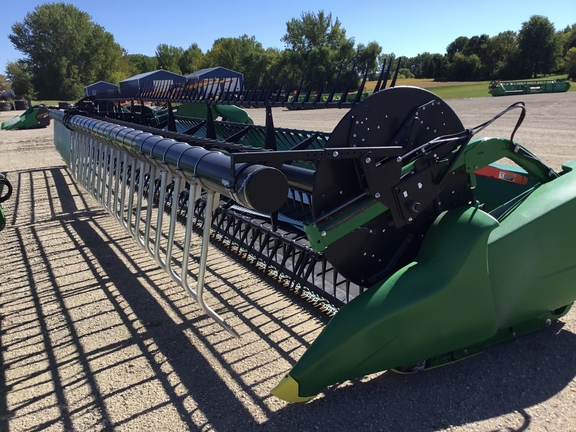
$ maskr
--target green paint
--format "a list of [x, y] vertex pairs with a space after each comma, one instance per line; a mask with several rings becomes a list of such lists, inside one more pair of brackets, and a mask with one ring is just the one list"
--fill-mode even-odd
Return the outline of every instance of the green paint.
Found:
[[311, 246], [314, 251], [320, 252], [339, 239], [343, 237], [374, 218], [388, 210], [387, 207], [374, 199], [369, 198], [364, 202], [356, 206], [334, 219], [320, 225], [314, 222], [304, 223], [304, 229]]
[[37, 105], [29, 108], [22, 114], [4, 122], [0, 126], [0, 130], [7, 130], [28, 129], [44, 127], [48, 126], [50, 123], [50, 119], [48, 109], [43, 106]]
[[[469, 173], [471, 185], [476, 186], [478, 204], [445, 212], [439, 216], [426, 235], [422, 248], [414, 261], [371, 288], [341, 309], [293, 368], [271, 393], [289, 401], [306, 401], [326, 386], [371, 373], [425, 361], [428, 369], [475, 354], [494, 344], [538, 330], [567, 313], [576, 298], [576, 266], [574, 218], [576, 207], [576, 162], [565, 163], [559, 176], [521, 146], [513, 145], [507, 139], [481, 139], [472, 141], [453, 169], [464, 169]], [[506, 156], [521, 167], [506, 167], [529, 178], [527, 185], [509, 184], [500, 180], [476, 176], [474, 171], [498, 160]], [[337, 235], [342, 236], [360, 223], [361, 216], [357, 214], [337, 226], [311, 227], [306, 234], [323, 245]]]

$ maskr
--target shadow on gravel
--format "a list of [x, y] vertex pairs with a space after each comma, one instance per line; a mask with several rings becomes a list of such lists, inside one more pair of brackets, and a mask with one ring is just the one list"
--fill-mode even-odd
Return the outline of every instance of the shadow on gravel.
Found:
[[[58, 410], [58, 415], [46, 416], [39, 429], [60, 425], [67, 431], [79, 427], [72, 419], [83, 411], [98, 412], [97, 425], [108, 430], [114, 429], [166, 405], [173, 407], [181, 420], [191, 428], [199, 427], [189, 418], [197, 411], [206, 417], [206, 423], [218, 430], [229, 430], [238, 424], [254, 426], [258, 424], [246, 405], [216, 371], [206, 356], [214, 358], [236, 385], [266, 417], [272, 413], [265, 401], [247, 382], [249, 374], [259, 367], [271, 369], [270, 365], [260, 364], [242, 373], [222, 358], [230, 353], [204, 342], [200, 351], [191, 341], [189, 331], [201, 340], [217, 338], [220, 345], [227, 342], [244, 348], [200, 312], [195, 303], [178, 289], [179, 307], [174, 306], [174, 289], [167, 290], [148, 274], [158, 272], [151, 258], [142, 252], [133, 258], [115, 244], [132, 241], [118, 223], [102, 211], [89, 211], [87, 203], [65, 169], [55, 169], [19, 172], [13, 205], [12, 232], [14, 247], [22, 252], [15, 260], [26, 265], [16, 288], [22, 294], [1, 305], [17, 310], [20, 300], [23, 307], [14, 314], [28, 313], [30, 319], [19, 323], [20, 327], [38, 325], [38, 330], [29, 343], [15, 336], [17, 329], [10, 327], [11, 342], [2, 341], [3, 350], [33, 351], [32, 356], [25, 355], [11, 360], [9, 367], [26, 371], [33, 358], [48, 365], [41, 371], [16, 381], [18, 385], [32, 390], [36, 378], [42, 375], [43, 384], [51, 383], [45, 391], [34, 388], [34, 398], [6, 412], [6, 386], [0, 393], [2, 408], [0, 430], [10, 430], [9, 418], [33, 416], [41, 399], [54, 399], [50, 406]], [[143, 411], [133, 411], [120, 420], [113, 420], [111, 404], [115, 397], [133, 389], [121, 388], [111, 392], [102, 389], [99, 376], [111, 369], [128, 368], [133, 359], [115, 360], [102, 366], [101, 362], [107, 356], [127, 347], [136, 347], [152, 370], [153, 379], [159, 382], [167, 399], [160, 397]], [[99, 314], [118, 316], [130, 335], [122, 342], [104, 343], [97, 349], [86, 349], [85, 340], [99, 331], [106, 332], [108, 327], [96, 328], [87, 334], [76, 331], [84, 325], [75, 317], [68, 304], [73, 296], [91, 296], [97, 292], [108, 306], [104, 312], [95, 307], [93, 316], [82, 319], [92, 319]], [[236, 291], [234, 295], [252, 309], [250, 318], [239, 317], [242, 324], [249, 328], [243, 332], [263, 341], [264, 345], [275, 346], [274, 330], [253, 322], [270, 323], [277, 321], [266, 305], [258, 306], [260, 300]], [[222, 275], [220, 262], [212, 260], [207, 269], [216, 279], [217, 290], [207, 286], [219, 305], [227, 304], [220, 291], [229, 293], [233, 287]], [[62, 280], [71, 255], [88, 269], [82, 269], [83, 284], [73, 288]], [[307, 344], [301, 334], [289, 326], [283, 326], [282, 331], [299, 346]], [[71, 388], [83, 386], [88, 394], [83, 404], [72, 403]], [[72, 380], [62, 371], [72, 362], [80, 367], [78, 378]], [[48, 198], [43, 206], [34, 204], [35, 190], [47, 190]], [[276, 357], [294, 363], [290, 354], [294, 349], [277, 349]], [[69, 253], [54, 253], [53, 245], [63, 245]], [[62, 360], [59, 353], [64, 345], [69, 353], [66, 360]], [[265, 378], [276, 378], [278, 371], [271, 371]], [[197, 407], [191, 411], [189, 400], [191, 396]], [[74, 278], [74, 274], [66, 272], [66, 280]], [[162, 272], [162, 285], [169, 277]], [[58, 325], [53, 324], [54, 315], [58, 315]], [[172, 371], [168, 373], [164, 363], [168, 363]], [[2, 373], [0, 383], [4, 383], [6, 377]], [[189, 317], [191, 307], [194, 317]]]
[[[91, 211], [66, 170], [57, 168], [51, 170], [20, 173], [16, 194], [15, 209], [31, 208], [32, 214], [13, 216], [13, 223], [21, 219], [10, 235], [13, 250], [19, 248], [21, 255], [9, 257], [9, 265], [23, 266], [11, 281], [11, 293], [2, 292], [2, 309], [9, 308], [20, 324], [2, 328], [2, 373], [0, 377], [0, 430], [10, 430], [10, 419], [32, 415], [49, 405], [56, 413], [35, 426], [37, 430], [60, 424], [65, 431], [80, 428], [74, 418], [92, 412], [96, 418], [87, 426], [113, 430], [169, 405], [189, 429], [235, 430], [239, 427], [261, 430], [432, 430], [467, 424], [510, 413], [517, 415], [521, 431], [530, 428], [531, 420], [525, 409], [546, 400], [563, 390], [576, 376], [576, 336], [557, 323], [542, 332], [491, 348], [479, 356], [422, 374], [406, 376], [387, 372], [329, 388], [323, 396], [306, 404], [291, 404], [274, 411], [262, 387], [269, 389], [277, 382], [279, 371], [273, 364], [258, 361], [243, 370], [228, 357], [232, 351], [254, 349], [240, 359], [249, 360], [264, 351], [292, 365], [295, 347], [304, 348], [309, 344], [290, 314], [279, 316], [261, 296], [234, 290], [234, 300], [242, 302], [241, 310], [251, 316], [238, 315], [246, 339], [239, 343], [215, 326], [179, 288], [162, 284], [169, 276], [157, 276], [157, 268], [143, 251], [130, 256], [121, 245], [132, 241], [118, 223], [102, 211]], [[123, 418], [112, 414], [116, 404], [133, 391], [143, 391], [145, 382], [105, 389], [100, 378], [114, 369], [126, 374], [135, 358], [113, 355], [128, 347], [144, 360], [163, 393], [139, 409], [132, 405]], [[227, 264], [212, 259], [207, 270], [213, 277], [208, 287], [219, 304], [226, 304], [234, 284], [226, 278]], [[108, 325], [92, 328], [87, 324], [96, 317], [105, 321], [114, 315], [128, 334], [123, 340], [107, 340]], [[7, 393], [14, 391], [33, 391], [34, 396], [7, 411]], [[84, 265], [82, 284], [74, 285], [65, 269], [73, 259]], [[94, 313], [78, 319], [78, 307], [70, 307], [71, 297], [87, 297], [83, 307]], [[43, 205], [34, 203], [33, 188], [48, 188], [48, 200]], [[100, 346], [88, 349], [84, 341], [101, 333]], [[19, 337], [17, 332], [30, 326], [36, 329], [33, 337]], [[20, 368], [27, 372], [7, 381], [5, 373]], [[85, 395], [79, 402], [73, 391], [81, 386]], [[250, 347], [252, 339], [263, 341], [263, 349]], [[252, 380], [254, 369], [263, 373], [259, 381]], [[260, 412], [265, 423], [255, 420], [254, 411]], [[205, 417], [204, 424], [192, 418], [200, 413]], [[71, 378], [65, 370], [73, 365], [76, 371]], [[18, 352], [6, 362], [5, 352]], [[277, 334], [281, 331], [285, 334], [279, 344]], [[90, 297], [98, 295], [100, 300], [90, 302]]]

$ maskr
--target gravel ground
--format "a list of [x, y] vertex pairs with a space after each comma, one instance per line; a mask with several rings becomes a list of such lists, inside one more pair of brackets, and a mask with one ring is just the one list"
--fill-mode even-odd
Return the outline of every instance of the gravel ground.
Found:
[[[172, 282], [104, 209], [76, 185], [52, 144], [52, 126], [42, 130], [0, 131], [0, 172], [6, 172], [14, 187], [14, 196], [4, 204], [8, 225], [0, 235], [0, 246], [3, 258], [0, 267], [0, 431], [34, 431], [128, 430], [132, 431], [237, 430], [322, 431], [350, 430], [419, 431], [576, 431], [576, 311], [545, 330], [490, 349], [468, 360], [421, 374], [405, 376], [385, 372], [333, 386], [308, 404], [288, 404], [269, 395], [269, 390], [281, 379], [323, 328], [326, 320], [288, 299], [231, 258], [212, 248], [207, 273], [207, 288], [213, 294], [209, 303], [242, 334], [242, 340], [233, 339], [203, 314], [197, 304]], [[515, 138], [558, 170], [564, 160], [576, 159], [576, 93], [525, 96], [528, 116]], [[275, 126], [331, 131], [345, 112], [337, 110], [299, 111], [274, 110]], [[486, 98], [448, 101], [468, 128], [481, 124], [518, 99], [514, 97]], [[484, 135], [509, 136], [518, 116], [510, 114], [485, 131]], [[263, 111], [251, 110], [250, 115], [261, 124]], [[0, 122], [14, 116], [15, 112], [0, 112]]]

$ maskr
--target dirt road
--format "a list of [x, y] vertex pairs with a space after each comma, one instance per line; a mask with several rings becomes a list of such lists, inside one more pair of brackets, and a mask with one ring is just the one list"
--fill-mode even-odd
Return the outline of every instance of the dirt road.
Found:
[[[105, 210], [77, 186], [52, 145], [52, 129], [0, 132], [0, 172], [6, 172], [14, 185], [14, 196], [4, 204], [8, 225], [0, 235], [0, 371], [0, 431], [75, 430], [182, 431], [186, 430], [365, 431], [449, 431], [576, 431], [576, 310], [544, 331], [493, 348], [466, 361], [414, 376], [380, 373], [329, 388], [321, 396], [307, 404], [287, 404], [269, 395], [269, 390], [281, 379], [323, 328], [323, 319], [290, 300], [222, 253], [213, 250], [208, 266], [207, 287], [214, 295], [210, 303], [243, 335], [241, 340], [233, 339], [202, 313], [198, 305], [171, 281]], [[528, 116], [515, 138], [558, 170], [564, 160], [576, 159], [576, 93], [525, 96]], [[519, 98], [486, 98], [448, 101], [468, 128], [484, 122]], [[337, 110], [299, 111], [274, 110], [275, 125], [330, 131], [344, 113]], [[486, 130], [484, 135], [509, 136], [518, 116], [512, 113]], [[262, 123], [263, 111], [251, 110], [250, 115]], [[15, 114], [1, 112], [0, 122]]]

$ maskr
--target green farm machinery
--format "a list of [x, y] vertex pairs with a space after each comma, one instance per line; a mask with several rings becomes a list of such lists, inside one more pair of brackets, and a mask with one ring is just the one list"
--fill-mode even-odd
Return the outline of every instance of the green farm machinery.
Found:
[[[447, 103], [429, 91], [413, 87], [386, 87], [388, 71], [382, 73], [372, 96], [348, 100], [351, 79], [337, 79], [327, 92], [330, 73], [318, 82], [285, 76], [278, 80], [265, 78], [253, 89], [210, 97], [186, 87], [176, 95], [156, 97], [143, 88], [138, 99], [165, 103], [169, 109], [163, 125], [139, 124], [137, 115], [128, 120], [120, 110], [105, 110], [103, 100], [86, 100], [65, 112], [51, 110], [55, 123], [55, 145], [80, 183], [95, 196], [172, 278], [198, 300], [202, 308], [232, 334], [237, 334], [204, 300], [204, 274], [209, 242], [230, 250], [279, 286], [330, 315], [328, 325], [271, 393], [287, 401], [307, 401], [332, 384], [386, 369], [409, 373], [429, 369], [471, 356], [490, 346], [544, 328], [567, 313], [576, 298], [576, 228], [576, 162], [567, 162], [558, 173], [513, 139], [525, 115], [524, 103], [516, 103], [480, 126], [467, 129]], [[272, 107], [315, 109], [349, 108], [331, 133], [277, 128], [272, 117]], [[267, 110], [265, 126], [214, 120], [211, 106], [261, 107]], [[518, 121], [509, 138], [474, 138], [480, 132], [504, 114], [518, 113]], [[190, 241], [195, 230], [203, 235], [196, 286], [189, 284]], [[207, 109], [202, 119], [179, 115], [171, 106], [194, 103]], [[166, 210], [156, 212], [143, 202], [155, 202]], [[177, 225], [185, 228], [183, 240], [175, 234]], [[359, 78], [356, 88], [363, 88], [366, 76]]]
[[492, 81], [489, 85], [489, 93], [494, 96], [528, 94], [565, 92], [569, 90], [571, 86], [571, 82], [564, 80], [526, 80], [524, 81]]
[[50, 123], [49, 108], [40, 104], [28, 108], [24, 113], [4, 122], [0, 126], [0, 130], [7, 130], [30, 129], [47, 127]]

